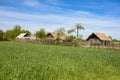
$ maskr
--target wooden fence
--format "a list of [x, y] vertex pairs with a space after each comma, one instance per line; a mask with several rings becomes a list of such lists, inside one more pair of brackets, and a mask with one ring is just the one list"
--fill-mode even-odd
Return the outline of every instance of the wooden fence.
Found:
[[15, 41], [20, 42], [25, 42], [34, 43], [41, 44], [54, 45], [59, 45], [72, 46], [77, 46], [86, 47], [99, 48], [110, 48], [119, 49], [120, 51], [120, 42], [109, 42], [109, 44], [107, 45], [92, 45], [87, 43], [89, 42], [85, 41], [73, 40], [74, 41], [62, 40], [57, 41], [59, 40], [49, 39], [37, 39], [33, 40], [29, 39], [25, 38], [27, 39], [19, 39]]

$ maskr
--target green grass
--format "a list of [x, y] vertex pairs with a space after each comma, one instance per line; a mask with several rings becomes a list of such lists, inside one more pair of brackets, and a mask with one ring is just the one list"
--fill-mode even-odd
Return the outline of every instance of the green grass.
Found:
[[120, 51], [116, 50], [104, 49], [84, 48], [77, 47], [57, 46], [47, 45], [33, 44], [25, 43], [5, 42], [0, 42], [0, 80], [120, 80]]

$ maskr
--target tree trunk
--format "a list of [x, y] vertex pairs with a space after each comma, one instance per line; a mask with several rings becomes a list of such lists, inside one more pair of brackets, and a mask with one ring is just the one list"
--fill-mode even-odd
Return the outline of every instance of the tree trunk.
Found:
[[77, 39], [78, 37], [78, 33], [79, 35], [78, 27], [77, 29]]

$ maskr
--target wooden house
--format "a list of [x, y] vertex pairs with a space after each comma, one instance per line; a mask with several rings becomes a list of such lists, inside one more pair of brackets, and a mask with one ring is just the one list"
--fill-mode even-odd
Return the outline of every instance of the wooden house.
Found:
[[103, 33], [92, 33], [87, 39], [87, 44], [92, 45], [99, 45], [108, 46], [110, 44], [111, 40], [110, 38]]

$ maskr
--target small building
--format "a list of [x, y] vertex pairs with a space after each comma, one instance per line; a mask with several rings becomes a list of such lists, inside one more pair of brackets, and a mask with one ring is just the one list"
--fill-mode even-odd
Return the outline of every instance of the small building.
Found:
[[103, 33], [92, 33], [87, 39], [87, 44], [92, 45], [97, 45], [108, 46], [112, 40], [107, 36]]
[[47, 36], [47, 38], [55, 40], [58, 38], [61, 40], [66, 40], [67, 39], [67, 35], [64, 34], [59, 36], [58, 37], [57, 33], [53, 32], [52, 33], [48, 33]]
[[18, 39], [29, 38], [29, 35], [26, 33], [22, 33], [20, 34], [15, 38]]
[[19, 34], [16, 38], [17, 41], [24, 42], [31, 41], [35, 41], [36, 40], [36, 36], [32, 35], [28, 35], [27, 33], [23, 33]]

